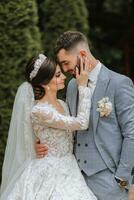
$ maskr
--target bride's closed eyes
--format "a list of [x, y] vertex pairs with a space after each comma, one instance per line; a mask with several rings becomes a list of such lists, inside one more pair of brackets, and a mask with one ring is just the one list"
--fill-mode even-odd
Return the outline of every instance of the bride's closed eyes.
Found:
[[60, 71], [58, 72], [57, 72], [55, 76], [58, 77], [60, 77], [61, 73]]
[[60, 77], [62, 74], [63, 76], [63, 74], [62, 70], [58, 67], [57, 71], [56, 69], [55, 77]]

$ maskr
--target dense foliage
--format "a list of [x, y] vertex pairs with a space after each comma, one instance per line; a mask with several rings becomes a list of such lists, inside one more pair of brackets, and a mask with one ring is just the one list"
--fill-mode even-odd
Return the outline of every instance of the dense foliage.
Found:
[[89, 19], [90, 21], [90, 34], [89, 36], [92, 42], [94, 54], [105, 64], [114, 70], [118, 72], [126, 74], [132, 78], [134, 81], [134, 64], [133, 60], [134, 50], [134, 25], [133, 21], [134, 17], [134, 1], [132, 0], [128, 1], [122, 0], [115, 0], [117, 1], [109, 0], [89, 0], [91, 1], [86, 0], [87, 9], [90, 11]]
[[38, 19], [36, 2], [32, 0], [16, 0], [12, 1], [5, 1], [1, 2], [0, 7], [0, 139], [0, 169], [1, 169], [5, 147], [10, 118], [13, 102], [17, 87], [24, 79], [24, 69], [27, 61], [30, 57], [34, 55], [41, 49], [40, 34], [37, 25]]

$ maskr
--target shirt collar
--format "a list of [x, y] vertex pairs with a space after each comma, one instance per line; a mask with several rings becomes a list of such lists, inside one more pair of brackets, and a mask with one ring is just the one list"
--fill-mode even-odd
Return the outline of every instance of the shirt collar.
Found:
[[102, 66], [103, 65], [99, 62], [101, 61], [99, 61], [92, 71], [89, 73], [89, 80], [92, 82], [96, 83], [98, 78], [99, 73]]

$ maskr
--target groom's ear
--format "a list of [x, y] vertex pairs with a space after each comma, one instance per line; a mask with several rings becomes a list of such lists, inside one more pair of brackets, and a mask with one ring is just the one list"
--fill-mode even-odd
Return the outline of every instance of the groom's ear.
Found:
[[80, 54], [82, 57], [86, 57], [87, 54], [86, 51], [82, 50], [81, 49]]

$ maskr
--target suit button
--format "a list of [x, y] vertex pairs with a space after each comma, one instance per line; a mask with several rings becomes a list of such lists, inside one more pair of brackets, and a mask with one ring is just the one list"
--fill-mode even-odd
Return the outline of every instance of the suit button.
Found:
[[85, 144], [85, 147], [89, 146], [87, 145], [89, 144]]
[[74, 141], [76, 142], [76, 137], [74, 137]]
[[84, 163], [86, 164], [87, 162], [85, 159]]
[[80, 159], [76, 160], [79, 162], [80, 162]]
[[80, 143], [78, 143], [78, 146], [80, 146]]

